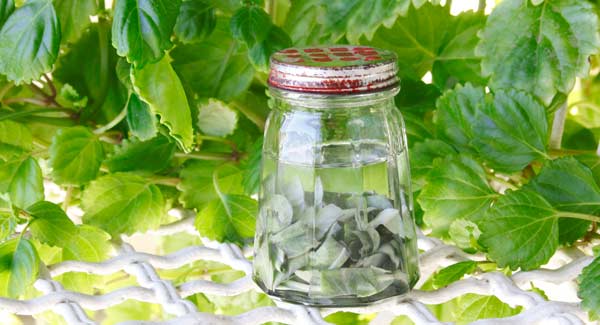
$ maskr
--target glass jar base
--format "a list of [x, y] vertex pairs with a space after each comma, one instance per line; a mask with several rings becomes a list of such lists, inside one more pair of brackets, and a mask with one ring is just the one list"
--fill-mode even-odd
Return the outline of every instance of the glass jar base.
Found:
[[391, 299], [401, 299], [406, 296], [410, 291], [409, 287], [405, 282], [398, 281], [379, 293], [364, 297], [348, 296], [326, 297], [311, 297], [308, 293], [294, 290], [269, 290], [262, 285], [259, 281], [255, 281], [262, 291], [272, 298], [284, 302], [314, 307], [323, 308], [356, 307], [360, 307], [367, 306], [382, 302]]

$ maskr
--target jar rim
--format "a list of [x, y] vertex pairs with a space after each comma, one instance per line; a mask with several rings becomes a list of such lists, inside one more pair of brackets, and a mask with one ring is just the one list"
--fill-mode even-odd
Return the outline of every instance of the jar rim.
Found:
[[[296, 107], [323, 109], [349, 108], [366, 106], [379, 104], [392, 98], [400, 91], [400, 85], [395, 85], [384, 89], [380, 89], [375, 91], [349, 94], [336, 94], [316, 93], [300, 92], [269, 86], [269, 95], [274, 99], [284, 101]], [[274, 108], [278, 108], [277, 104]]]

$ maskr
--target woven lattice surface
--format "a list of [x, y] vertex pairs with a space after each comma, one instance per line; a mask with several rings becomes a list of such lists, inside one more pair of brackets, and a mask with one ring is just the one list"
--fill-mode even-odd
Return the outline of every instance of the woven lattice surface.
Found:
[[[389, 324], [397, 315], [406, 315], [417, 324], [442, 324], [427, 308], [424, 304], [439, 304], [468, 293], [484, 295], [494, 295], [502, 301], [512, 306], [523, 306], [523, 313], [508, 318], [480, 320], [472, 324], [581, 324], [589, 322], [586, 314], [577, 302], [548, 301], [535, 292], [525, 290], [531, 282], [572, 283], [571, 288], [575, 291], [575, 280], [580, 271], [593, 260], [579, 251], [559, 251], [555, 257], [563, 265], [556, 269], [541, 269], [533, 271], [514, 273], [510, 278], [501, 273], [486, 273], [469, 277], [438, 290], [430, 291], [413, 290], [408, 298], [387, 301], [367, 307], [334, 309], [318, 309], [277, 302], [277, 307], [261, 307], [232, 317], [199, 312], [194, 304], [184, 298], [197, 293], [205, 293], [226, 296], [232, 296], [251, 290], [258, 290], [251, 278], [252, 266], [246, 255], [238, 246], [203, 240], [203, 246], [188, 247], [171, 254], [162, 256], [138, 252], [128, 243], [123, 242], [118, 251], [118, 255], [101, 263], [66, 261], [49, 266], [34, 285], [44, 295], [30, 300], [17, 300], [0, 298], [0, 307], [9, 312], [21, 315], [33, 315], [47, 311], [52, 311], [62, 316], [68, 324], [95, 324], [83, 310], [101, 310], [121, 303], [128, 299], [159, 304], [172, 319], [161, 322], [145, 322], [133, 320], [120, 324], [259, 324], [270, 321], [293, 324], [326, 324], [322, 317], [338, 311], [349, 311], [359, 313], [379, 313], [370, 323], [375, 324]], [[217, 261], [244, 272], [246, 276], [238, 280], [225, 284], [204, 280], [189, 281], [177, 286], [159, 277], [156, 269], [175, 269], [199, 260]], [[139, 285], [123, 288], [101, 295], [89, 295], [65, 290], [53, 278], [68, 272], [81, 272], [100, 275], [111, 274], [122, 271], [135, 277]], [[438, 269], [461, 260], [483, 260], [484, 256], [467, 254], [455, 247], [443, 244], [440, 240], [419, 234], [419, 247], [423, 252], [420, 257], [421, 279], [427, 279]], [[193, 226], [193, 218], [186, 218], [155, 231], [153, 235], [168, 235], [182, 232], [197, 233]]]

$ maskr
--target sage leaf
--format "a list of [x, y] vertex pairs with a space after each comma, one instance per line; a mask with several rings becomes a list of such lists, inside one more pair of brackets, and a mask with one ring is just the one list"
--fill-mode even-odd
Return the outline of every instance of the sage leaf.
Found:
[[320, 272], [321, 276], [320, 280], [321, 286], [321, 290], [320, 294], [324, 297], [331, 297], [349, 295], [355, 295], [359, 297], [364, 297], [372, 295], [381, 291], [393, 283], [395, 276], [391, 274], [386, 274], [386, 272], [380, 269], [371, 267], [365, 268], [344, 268], [332, 270], [325, 270]]
[[311, 267], [318, 269], [335, 269], [339, 268], [347, 261], [350, 256], [346, 248], [331, 236], [327, 236], [321, 245], [311, 256]]

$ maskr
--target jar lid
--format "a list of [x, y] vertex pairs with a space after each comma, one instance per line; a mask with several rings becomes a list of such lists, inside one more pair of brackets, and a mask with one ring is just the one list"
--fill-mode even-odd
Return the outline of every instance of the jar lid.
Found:
[[364, 46], [336, 45], [332, 46], [293, 48], [289, 48], [276, 52], [271, 56], [270, 63], [269, 85], [275, 88], [299, 92], [330, 94], [351, 94], [373, 92], [392, 88], [398, 85], [396, 55], [390, 51]]

